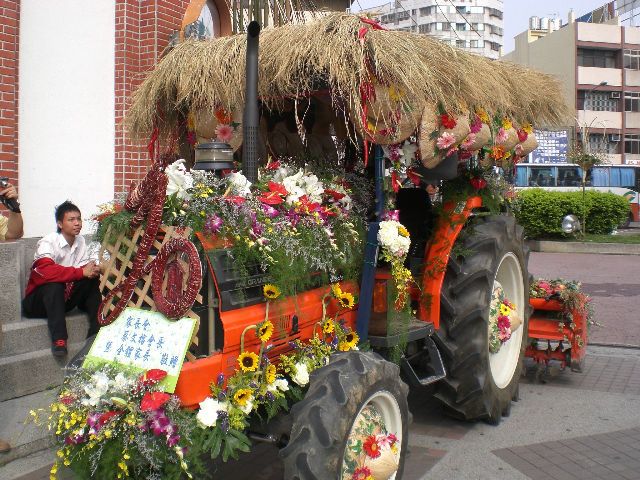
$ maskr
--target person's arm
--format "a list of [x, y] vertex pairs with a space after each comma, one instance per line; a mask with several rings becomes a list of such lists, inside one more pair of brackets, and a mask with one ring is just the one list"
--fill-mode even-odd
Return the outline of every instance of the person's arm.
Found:
[[[7, 231], [5, 237], [6, 240], [15, 240], [20, 239], [23, 235], [23, 220], [20, 212], [9, 212], [8, 216]], [[13, 185], [9, 184], [5, 189], [0, 190], [0, 195], [10, 199], [18, 200], [18, 196], [17, 191]]]

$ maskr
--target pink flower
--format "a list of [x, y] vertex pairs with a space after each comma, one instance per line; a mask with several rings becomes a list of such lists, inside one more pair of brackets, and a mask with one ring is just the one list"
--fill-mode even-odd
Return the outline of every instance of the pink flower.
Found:
[[471, 125], [470, 124], [470, 129], [471, 133], [475, 134], [479, 132], [482, 128], [482, 122], [478, 115], [475, 115], [474, 119]]
[[496, 143], [498, 144], [502, 144], [506, 142], [508, 137], [505, 129], [504, 128], [500, 128], [496, 137]]
[[498, 335], [499, 340], [504, 343], [505, 342], [510, 339], [511, 334], [511, 330], [509, 329], [505, 330], [501, 330]]
[[389, 157], [392, 162], [397, 162], [400, 158], [400, 149], [398, 145], [391, 145], [389, 148]]
[[498, 316], [497, 325], [499, 330], [501, 331], [505, 331], [510, 328], [510, 321], [509, 317], [503, 315], [499, 315], [501, 316]]
[[523, 153], [524, 149], [522, 145], [521, 144], [517, 144], [515, 148], [515, 152], [516, 156], [521, 157]]
[[445, 150], [449, 149], [452, 145], [454, 145], [456, 140], [454, 135], [448, 132], [444, 132], [437, 140], [436, 144], [439, 150]]
[[384, 216], [385, 221], [386, 220], [397, 221], [399, 222], [399, 210], [388, 210]]
[[233, 127], [229, 125], [225, 124], [218, 124], [215, 129], [216, 139], [222, 142], [228, 143], [232, 139], [234, 131]]
[[454, 146], [447, 151], [446, 156], [447, 157], [449, 157], [453, 155], [458, 151], [457, 147]]
[[473, 145], [476, 139], [476, 134], [474, 133], [470, 133], [466, 138], [461, 145], [461, 148], [467, 150]]

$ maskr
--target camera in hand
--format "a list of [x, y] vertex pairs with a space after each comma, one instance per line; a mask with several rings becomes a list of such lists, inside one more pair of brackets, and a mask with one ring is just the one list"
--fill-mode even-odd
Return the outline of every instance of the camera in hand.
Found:
[[[3, 195], [0, 195], [0, 200], [7, 208], [13, 212], [20, 213], [20, 207], [19, 202], [15, 199], [11, 199], [7, 198]], [[8, 177], [0, 177], [0, 190], [7, 188], [9, 185], [8, 181]]]

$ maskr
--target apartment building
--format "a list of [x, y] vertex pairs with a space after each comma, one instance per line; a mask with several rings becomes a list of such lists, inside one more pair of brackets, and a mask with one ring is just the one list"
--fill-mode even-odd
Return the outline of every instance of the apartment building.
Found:
[[[505, 55], [502, 59], [526, 65], [557, 76], [563, 84], [568, 104], [575, 110], [575, 119], [566, 126], [570, 137], [580, 138], [586, 127], [588, 141], [591, 149], [607, 153], [611, 164], [640, 165], [640, 28], [624, 23], [623, 11], [618, 10], [615, 2], [609, 2], [599, 9], [577, 19], [570, 11], [567, 23], [557, 30], [542, 31], [529, 29], [515, 37], [515, 50]], [[636, 2], [627, 2], [624, 6], [628, 8], [640, 7]]]
[[457, 0], [453, 1], [437, 0], [398, 0], [363, 10], [375, 18], [386, 28], [393, 30], [401, 30], [430, 35], [455, 46], [496, 60], [500, 55], [503, 43], [503, 0]]

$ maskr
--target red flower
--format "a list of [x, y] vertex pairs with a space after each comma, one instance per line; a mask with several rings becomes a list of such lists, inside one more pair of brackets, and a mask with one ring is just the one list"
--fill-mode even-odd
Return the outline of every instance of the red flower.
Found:
[[283, 198], [276, 192], [270, 191], [272, 192], [263, 192], [259, 198], [259, 200], [263, 203], [270, 205], [276, 205], [280, 204], [284, 202]]
[[501, 315], [499, 315], [497, 321], [497, 325], [499, 330], [503, 331], [507, 330], [511, 326], [509, 317]]
[[60, 401], [65, 405], [70, 405], [75, 399], [75, 397], [70, 395], [67, 395], [60, 397]]
[[329, 189], [325, 189], [325, 193], [328, 195], [329, 195], [336, 201], [337, 201], [345, 197], [345, 194], [343, 194], [334, 190]]
[[458, 153], [458, 160], [460, 161], [468, 159], [472, 157], [472, 153], [466, 150], [464, 150], [460, 149]]
[[280, 166], [280, 162], [278, 161], [272, 161], [267, 164], [266, 167], [267, 170], [277, 170]]
[[487, 181], [483, 178], [479, 177], [475, 177], [475, 178], [470, 179], [470, 183], [475, 190], [480, 190], [486, 187], [487, 185]]
[[146, 386], [154, 385], [162, 380], [167, 376], [167, 372], [163, 370], [159, 369], [151, 369], [146, 372], [140, 377], [140, 381], [141, 385]]
[[392, 172], [391, 179], [391, 185], [393, 189], [393, 191], [397, 193], [399, 190], [401, 186], [398, 176], [395, 170]]
[[528, 136], [527, 132], [521, 129], [517, 130], [517, 133], [520, 144], [521, 143], [525, 142], [527, 140]]
[[414, 171], [414, 170], [410, 168], [408, 169], [407, 170], [407, 175], [409, 179], [415, 186], [419, 186], [422, 178], [422, 176]]
[[442, 126], [446, 129], [452, 129], [456, 127], [457, 123], [454, 117], [451, 116], [447, 114], [443, 114], [441, 115], [440, 116], [440, 122]]
[[147, 392], [142, 399], [140, 407], [142, 411], [151, 411], [160, 409], [164, 405], [170, 400], [170, 395], [166, 393], [162, 392]]
[[364, 466], [355, 469], [352, 476], [352, 480], [367, 480], [371, 475], [371, 471], [368, 467]]
[[381, 455], [379, 444], [375, 435], [371, 435], [364, 441], [363, 448], [368, 457], [377, 458]]
[[284, 186], [284, 185], [271, 181], [269, 181], [268, 186], [270, 191], [273, 192], [277, 193], [283, 196], [289, 195], [288, 194], [288, 192]]
[[123, 413], [122, 411], [108, 411], [100, 416], [98, 420], [98, 426], [102, 427], [104, 425], [112, 418]]
[[226, 200], [231, 202], [237, 205], [241, 205], [245, 203], [246, 199], [245, 198], [240, 196], [231, 195], [223, 198], [227, 199]]
[[299, 200], [300, 204], [295, 210], [299, 213], [310, 214], [320, 209], [320, 204], [312, 202], [310, 202], [307, 196], [303, 195]]

